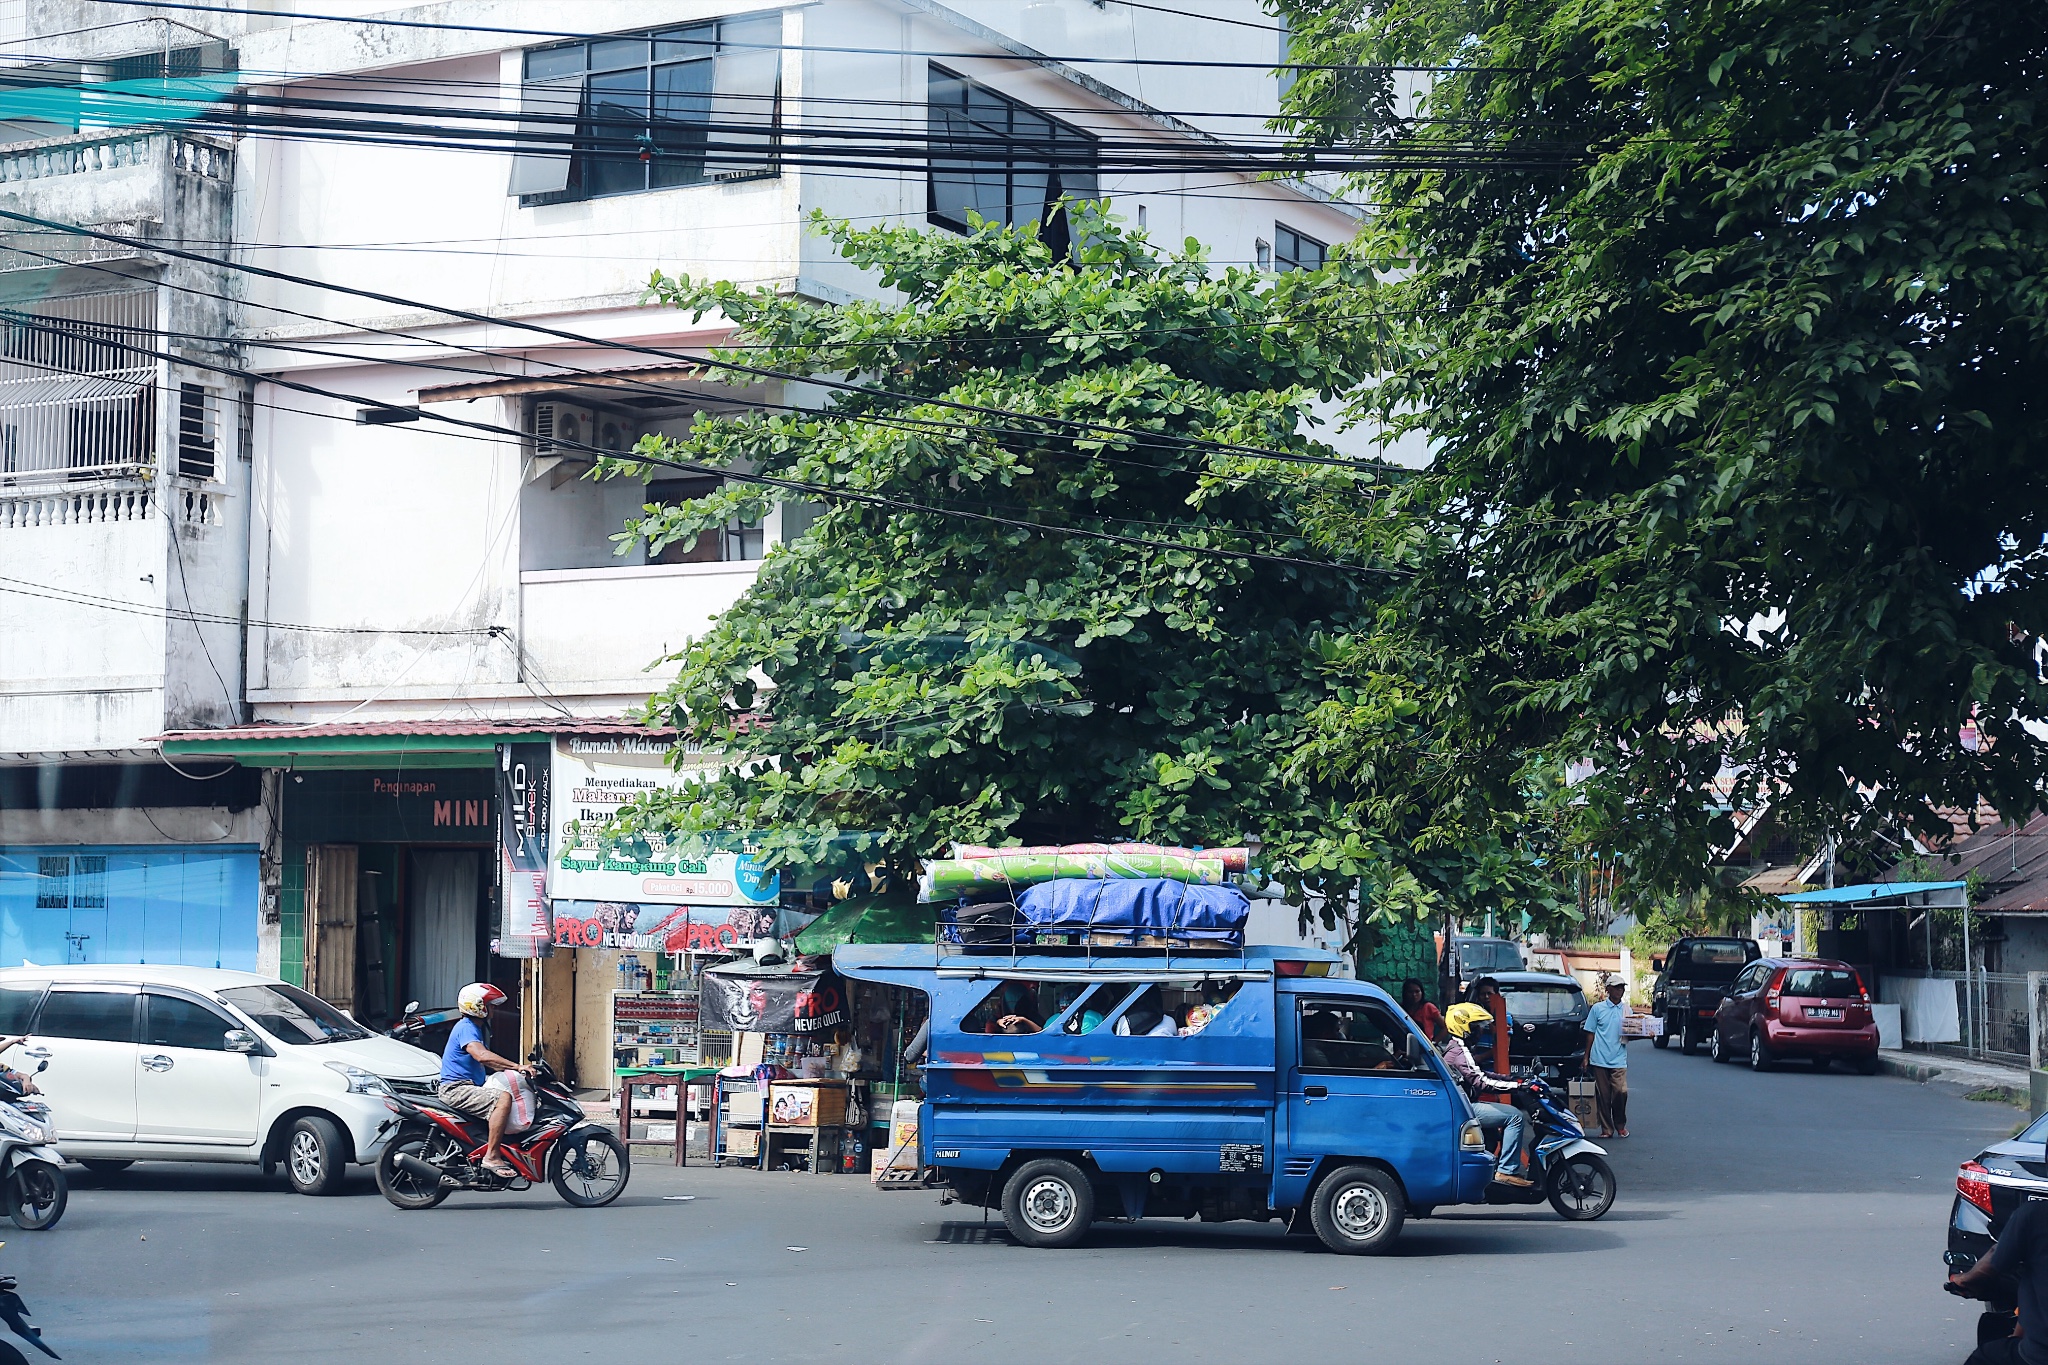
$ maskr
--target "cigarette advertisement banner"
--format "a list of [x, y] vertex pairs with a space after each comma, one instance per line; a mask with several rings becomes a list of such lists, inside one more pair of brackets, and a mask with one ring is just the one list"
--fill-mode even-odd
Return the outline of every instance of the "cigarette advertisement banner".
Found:
[[701, 1018], [704, 1029], [789, 1034], [814, 1034], [837, 1028], [847, 1022], [846, 995], [841, 979], [829, 970], [754, 976], [707, 971], [701, 978]]
[[548, 789], [552, 757], [547, 743], [518, 743], [498, 746], [498, 815], [501, 857], [498, 930], [492, 951], [504, 958], [541, 958], [551, 954], [552, 937], [547, 887], [549, 812]]
[[715, 761], [677, 771], [668, 767], [666, 743], [637, 736], [594, 737], [563, 735], [555, 739], [551, 788], [553, 827], [548, 893], [554, 900], [681, 906], [772, 906], [780, 899], [779, 874], [763, 870], [750, 855], [738, 852], [690, 852], [687, 840], [674, 845], [661, 833], [642, 833], [623, 838], [612, 835], [618, 809], [638, 796], [703, 780], [718, 772]]
[[553, 905], [553, 944], [558, 948], [603, 948], [641, 952], [731, 954], [746, 951], [756, 939], [789, 937], [813, 917], [771, 906], [752, 907], [686, 906], [556, 900]]

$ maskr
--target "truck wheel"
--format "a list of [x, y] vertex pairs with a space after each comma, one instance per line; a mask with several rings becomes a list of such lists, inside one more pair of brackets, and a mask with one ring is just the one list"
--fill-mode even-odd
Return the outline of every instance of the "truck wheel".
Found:
[[1671, 1040], [1671, 1022], [1668, 1015], [1665, 1018], [1665, 1028], [1654, 1036], [1651, 1041], [1654, 1048], [1661, 1050], [1667, 1049]]
[[1311, 1208], [1314, 1230], [1328, 1249], [1343, 1254], [1379, 1254], [1391, 1248], [1399, 1235], [1405, 1219], [1405, 1201], [1398, 1183], [1384, 1171], [1370, 1166], [1348, 1166], [1335, 1171], [1318, 1186]]
[[1024, 1245], [1039, 1248], [1064, 1248], [1080, 1242], [1094, 1219], [1094, 1191], [1085, 1173], [1071, 1162], [1050, 1158], [1030, 1161], [1013, 1173], [1003, 1189], [1002, 1208], [1004, 1223], [1011, 1236]]

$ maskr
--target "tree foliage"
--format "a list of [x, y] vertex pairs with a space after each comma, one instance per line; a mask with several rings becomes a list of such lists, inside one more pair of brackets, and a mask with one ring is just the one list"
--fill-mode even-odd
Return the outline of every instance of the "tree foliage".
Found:
[[1435, 463], [1373, 517], [1329, 520], [1322, 543], [1341, 552], [1397, 555], [1418, 572], [1370, 639], [1348, 641], [1354, 706], [1324, 709], [1318, 744], [1339, 766], [1400, 761], [1406, 736], [1387, 717], [1409, 702], [1426, 718], [1435, 802], [1487, 804], [1531, 791], [1544, 756], [1599, 765], [1558, 809], [1578, 836], [1632, 849], [1640, 875], [1685, 881], [1726, 833], [1722, 812], [1764, 803], [1855, 837], [1902, 824], [1945, 831], [1942, 807], [1973, 809], [1980, 794], [2013, 815], [2039, 804], [2048, 706], [2036, 646], [2048, 624], [2044, 402], [2048, 399], [2048, 223], [2041, 138], [2048, 29], [2034, 7], [1927, 0], [1286, 0], [1300, 73], [1287, 102], [1302, 142], [1403, 150], [1420, 169], [1361, 178], [1373, 210], [1359, 255], [1380, 265], [1386, 349], [1359, 406], [1429, 436]]
[[657, 296], [693, 316], [723, 315], [738, 331], [722, 362], [853, 383], [819, 392], [793, 385], [776, 406], [703, 415], [682, 438], [653, 440], [605, 473], [648, 473], [651, 458], [732, 473], [719, 492], [682, 506], [652, 507], [627, 532], [657, 548], [801, 498], [823, 507], [810, 531], [768, 553], [755, 584], [678, 658], [680, 673], [649, 712], [735, 764], [721, 779], [645, 803], [634, 818], [690, 830], [752, 830], [774, 860], [831, 867], [849, 855], [904, 871], [955, 841], [1062, 841], [1118, 837], [1215, 845], [1258, 834], [1297, 888], [1344, 892], [1363, 869], [1340, 855], [1346, 810], [1294, 763], [1305, 719], [1331, 694], [1318, 663], [1327, 638], [1358, 628], [1388, 580], [1311, 547], [1305, 525], [1317, 500], [1357, 501], [1377, 478], [1304, 435], [1305, 402], [1354, 387], [1363, 344], [1356, 271], [1272, 277], [1210, 267], [1195, 243], [1167, 255], [1084, 207], [1075, 207], [1085, 247], [1076, 263], [1024, 230], [983, 225], [969, 235], [819, 223], [849, 260], [874, 273], [895, 298], [826, 308], [771, 291], [657, 276]]

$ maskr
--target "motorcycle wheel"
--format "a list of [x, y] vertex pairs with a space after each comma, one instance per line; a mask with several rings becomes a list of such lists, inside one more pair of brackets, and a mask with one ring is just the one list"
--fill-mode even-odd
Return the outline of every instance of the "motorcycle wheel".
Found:
[[378, 1162], [376, 1171], [378, 1186], [388, 1202], [401, 1209], [416, 1210], [433, 1208], [445, 1199], [450, 1190], [436, 1181], [431, 1186], [422, 1178], [396, 1165], [398, 1157], [402, 1152], [432, 1163], [448, 1143], [444, 1136], [421, 1129], [411, 1129], [400, 1133], [388, 1144]]
[[1612, 1207], [1617, 1191], [1615, 1176], [1609, 1164], [1600, 1156], [1591, 1152], [1580, 1152], [1565, 1159], [1552, 1168], [1548, 1184], [1548, 1200], [1559, 1216], [1572, 1221], [1590, 1221], [1601, 1217]]
[[603, 1207], [622, 1195], [630, 1177], [629, 1151], [623, 1142], [609, 1131], [599, 1129], [583, 1133], [572, 1152], [568, 1138], [558, 1144], [549, 1155], [550, 1179], [560, 1196], [573, 1206], [585, 1208]]
[[13, 1222], [24, 1230], [48, 1230], [60, 1220], [68, 1203], [68, 1184], [61, 1169], [49, 1162], [34, 1160], [22, 1163], [8, 1174], [6, 1187], [7, 1211]]

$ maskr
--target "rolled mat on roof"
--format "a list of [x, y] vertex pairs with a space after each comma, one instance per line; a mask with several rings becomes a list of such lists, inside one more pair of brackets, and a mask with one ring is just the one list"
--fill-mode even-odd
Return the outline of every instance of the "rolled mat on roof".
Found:
[[1193, 859], [1221, 861], [1226, 871], [1240, 872], [1247, 869], [1250, 851], [1247, 847], [1196, 848], [1129, 842], [1103, 842], [1057, 845], [998, 847], [955, 843], [952, 852], [953, 859], [973, 860], [1013, 856], [1166, 855]]
[[1005, 852], [995, 856], [931, 861], [927, 863], [918, 887], [919, 901], [949, 900], [964, 895], [1001, 891], [1006, 897], [1013, 889], [1063, 878], [1123, 880], [1162, 879], [1198, 885], [1221, 886], [1227, 870], [1219, 858], [1199, 858], [1157, 853], [1042, 854]]

